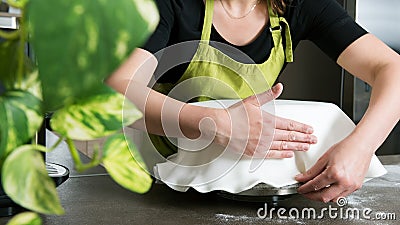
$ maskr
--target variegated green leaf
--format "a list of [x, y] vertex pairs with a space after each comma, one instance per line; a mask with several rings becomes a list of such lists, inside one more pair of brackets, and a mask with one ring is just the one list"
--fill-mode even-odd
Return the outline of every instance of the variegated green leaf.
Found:
[[141, 112], [120, 93], [109, 90], [111, 92], [89, 97], [85, 100], [79, 101], [75, 104], [67, 106], [55, 112], [51, 120], [51, 127], [62, 136], [78, 140], [91, 140], [110, 135], [122, 129], [123, 127], [131, 124], [142, 116]]
[[15, 82], [15, 76], [17, 71], [18, 59], [18, 52], [17, 50], [19, 46], [19, 42], [18, 38], [13, 40], [4, 41], [0, 41], [0, 81], [8, 88], [13, 87], [13, 83]]
[[39, 99], [28, 92], [22, 91], [9, 91], [0, 96], [0, 159], [3, 158], [16, 147], [27, 142], [36, 132], [40, 127], [43, 120], [43, 116], [41, 108], [41, 102]]
[[136, 148], [130, 140], [125, 138], [124, 134], [117, 134], [110, 137], [106, 142], [104, 146], [104, 150], [103, 155], [104, 156], [103, 163], [108, 172], [115, 181], [122, 186], [127, 189], [135, 192], [142, 193], [147, 192], [150, 188], [152, 183], [152, 179], [149, 175], [146, 169], [145, 165]]
[[7, 0], [8, 4], [11, 6], [18, 8], [24, 8], [26, 4], [29, 0]]
[[44, 162], [43, 156], [37, 151], [35, 145], [23, 145], [18, 148], [9, 155], [6, 159], [3, 166], [1, 175], [4, 191], [13, 201], [26, 208], [40, 213], [49, 214], [63, 214], [64, 212], [61, 206], [55, 186], [54, 182], [48, 175]]
[[[0, 83], [5, 86], [8, 90], [15, 89], [21, 89], [26, 90], [21, 87], [21, 82], [26, 82], [26, 80], [30, 79], [31, 74], [35, 67], [32, 61], [26, 54], [21, 55], [17, 54], [21, 51], [24, 51], [24, 47], [23, 45], [21, 50], [21, 39], [11, 39], [13, 40], [0, 41]], [[21, 71], [18, 71], [19, 62], [22, 65]], [[20, 78], [16, 73], [20, 72]], [[26, 44], [22, 43], [24, 45]]]
[[30, 93], [39, 99], [42, 100], [42, 93], [41, 82], [40, 82], [37, 69], [35, 69], [28, 73], [27, 74], [27, 75], [22, 81], [19, 85], [20, 85], [20, 89], [26, 91]]
[[40, 217], [37, 213], [29, 212], [23, 212], [25, 213], [21, 213], [13, 217], [6, 225], [41, 225], [42, 223], [42, 221]]
[[73, 103], [77, 99], [81, 99], [96, 94], [103, 81], [119, 66], [136, 47], [141, 45], [155, 28], [159, 18], [157, 8], [152, 0], [56, 0], [35, 0], [28, 3], [27, 8], [33, 46], [37, 57], [39, 68], [39, 75], [42, 81], [45, 109], [53, 111], [64, 105]]

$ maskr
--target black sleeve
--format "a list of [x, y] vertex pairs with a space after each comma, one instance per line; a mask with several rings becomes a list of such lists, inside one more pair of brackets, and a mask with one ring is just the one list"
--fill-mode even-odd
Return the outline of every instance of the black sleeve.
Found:
[[304, 0], [303, 8], [302, 9], [304, 14], [310, 15], [309, 22], [311, 22], [310, 29], [307, 35], [306, 39], [308, 39], [314, 43], [331, 58], [336, 61], [340, 54], [353, 42], [360, 37], [367, 33], [364, 29], [355, 22], [348, 14], [342, 6], [335, 0]]
[[152, 53], [155, 53], [160, 50], [166, 47], [169, 41], [169, 39], [174, 22], [174, 12], [172, 6], [172, 4], [170, 0], [158, 0], [154, 1], [156, 2], [159, 12], [160, 16], [160, 20], [158, 25], [156, 29], [150, 37], [142, 48]]

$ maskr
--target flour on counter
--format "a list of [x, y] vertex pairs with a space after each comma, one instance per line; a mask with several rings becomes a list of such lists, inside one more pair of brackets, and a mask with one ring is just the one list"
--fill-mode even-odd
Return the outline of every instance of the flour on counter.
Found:
[[359, 207], [364, 208], [373, 202], [374, 202], [380, 199], [381, 198], [381, 194], [377, 194], [371, 195], [361, 196], [354, 194], [347, 196], [346, 198], [348, 202], [348, 204], [347, 206]]
[[279, 219], [275, 218], [269, 219], [265, 219], [257, 217], [243, 216], [239, 216], [224, 214], [215, 214], [215, 217], [219, 220], [223, 221], [224, 222], [231, 222], [235, 221], [238, 222], [238, 221], [250, 223], [266, 221], [264, 222], [272, 222], [275, 224], [281, 224], [286, 223], [295, 224], [299, 224], [304, 225], [302, 224], [307, 224], [306, 222], [301, 220], [297, 219], [296, 220], [288, 218], [289, 219]]
[[245, 221], [249, 222], [259, 220], [263, 220], [263, 219], [256, 217], [251, 217], [243, 215], [244, 216], [239, 216], [224, 214], [215, 214], [215, 217], [218, 219], [222, 220], [226, 222], [231, 221]]
[[385, 169], [389, 172], [388, 173], [381, 177], [375, 178], [371, 180], [364, 183], [363, 186], [376, 187], [390, 187], [399, 186], [400, 184], [400, 165], [384, 165]]

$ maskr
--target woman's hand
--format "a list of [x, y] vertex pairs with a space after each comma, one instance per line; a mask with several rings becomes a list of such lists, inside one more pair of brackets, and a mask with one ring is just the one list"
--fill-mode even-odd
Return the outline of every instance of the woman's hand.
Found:
[[214, 141], [218, 144], [245, 155], [249, 156], [275, 158], [288, 158], [294, 156], [293, 151], [307, 151], [311, 144], [316, 144], [317, 138], [312, 134], [313, 130], [312, 127], [295, 121], [274, 116], [262, 110], [261, 106], [278, 97], [282, 92], [283, 88], [282, 84], [277, 84], [270, 90], [260, 94], [251, 96], [237, 103], [226, 109], [221, 109], [213, 119], [215, 123], [216, 129]]
[[336, 202], [340, 197], [344, 197], [361, 188], [366, 173], [368, 169], [374, 152], [368, 147], [364, 146], [355, 138], [348, 137], [330, 148], [316, 163], [313, 167], [309, 169], [306, 173], [297, 175], [296, 180], [305, 184], [301, 186], [298, 190], [299, 193], [310, 199], [326, 202], [332, 201]]

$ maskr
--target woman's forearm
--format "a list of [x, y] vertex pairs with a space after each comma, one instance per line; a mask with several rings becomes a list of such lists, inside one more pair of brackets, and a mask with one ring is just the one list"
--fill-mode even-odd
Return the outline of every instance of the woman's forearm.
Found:
[[[204, 114], [204, 108], [192, 106], [190, 107], [191, 113], [186, 113], [188, 110], [182, 110], [186, 104], [168, 97], [160, 93], [155, 91], [148, 87], [154, 72], [157, 66], [157, 59], [150, 53], [142, 49], [136, 49], [124, 63], [107, 79], [106, 83], [115, 90], [125, 95], [132, 102], [133, 102], [144, 115], [142, 118], [130, 126], [154, 134], [180, 137], [184, 136], [192, 137], [199, 134], [198, 124]], [[179, 128], [179, 119], [183, 119], [182, 129]], [[184, 131], [184, 135], [179, 131]]]
[[397, 56], [396, 59], [381, 67], [377, 68], [374, 77], [370, 82], [372, 89], [370, 101], [368, 109], [352, 134], [355, 137], [360, 140], [360, 144], [362, 144], [373, 151], [377, 150], [387, 137], [393, 128], [399, 120], [400, 116], [400, 56]]
[[367, 149], [372, 152], [376, 151], [387, 137], [400, 118], [400, 56], [372, 34], [366, 34], [355, 41], [341, 53], [338, 59], [338, 63], [349, 72], [372, 86], [372, 91], [369, 105], [367, 110], [363, 117], [349, 137], [354, 137], [363, 149]]
[[[142, 118], [131, 125], [132, 127], [149, 132], [149, 133], [174, 137], [185, 137], [194, 138], [198, 137], [200, 133], [199, 126], [200, 121], [204, 118], [214, 114], [214, 110], [202, 107], [190, 105], [180, 101], [171, 98], [153, 90], [142, 83], [135, 81], [129, 81], [130, 82], [125, 94], [128, 99], [135, 104], [144, 115]], [[116, 86], [123, 86], [128, 81], [120, 80], [121, 84]]]

